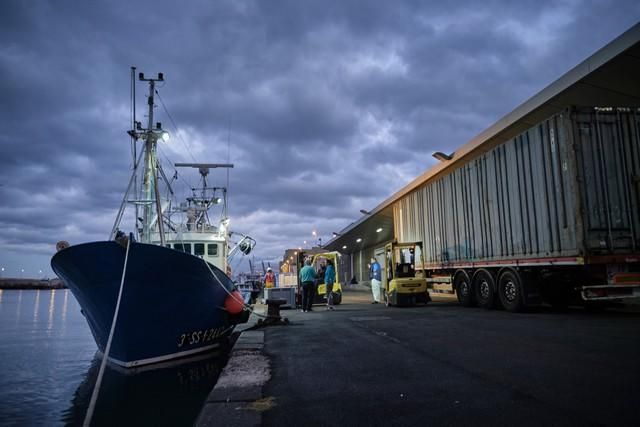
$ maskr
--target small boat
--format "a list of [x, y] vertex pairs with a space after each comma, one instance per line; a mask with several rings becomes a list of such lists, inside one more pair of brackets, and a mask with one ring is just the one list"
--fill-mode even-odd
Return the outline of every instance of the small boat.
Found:
[[[250, 236], [230, 232], [226, 208], [226, 187], [209, 187], [207, 179], [210, 168], [234, 166], [230, 164], [176, 164], [176, 167], [195, 167], [200, 171], [202, 187], [192, 189], [193, 194], [177, 206], [172, 203], [173, 189], [156, 156], [158, 141], [167, 136], [160, 123], [153, 124], [155, 83], [164, 81], [162, 73], [156, 78], [145, 78], [141, 72], [138, 79], [149, 84], [148, 128], [135, 120], [129, 133], [132, 138], [134, 164], [132, 176], [110, 236], [109, 240], [73, 245], [59, 241], [58, 251], [51, 260], [52, 268], [72, 292], [79, 303], [100, 351], [105, 353], [116, 309], [118, 313], [108, 358], [114, 364], [128, 368], [176, 359], [212, 350], [227, 340], [236, 325], [247, 321], [249, 313], [238, 302], [239, 294], [229, 276], [229, 260], [238, 253], [248, 254], [256, 243]], [[126, 206], [134, 205], [134, 231], [128, 234], [120, 229]], [[220, 221], [214, 226], [210, 220], [211, 210], [216, 206], [222, 207]], [[231, 236], [240, 236], [240, 240], [231, 248]], [[141, 140], [143, 147], [138, 156], [135, 149]], [[168, 196], [161, 198], [160, 193], [165, 190]], [[160, 178], [165, 181], [161, 191]]]

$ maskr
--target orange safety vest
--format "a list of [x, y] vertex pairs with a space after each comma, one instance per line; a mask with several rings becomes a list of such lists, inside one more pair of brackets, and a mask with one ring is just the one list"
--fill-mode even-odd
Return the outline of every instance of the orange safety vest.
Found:
[[273, 272], [267, 272], [265, 276], [265, 287], [268, 288], [273, 288], [275, 285], [275, 276]]

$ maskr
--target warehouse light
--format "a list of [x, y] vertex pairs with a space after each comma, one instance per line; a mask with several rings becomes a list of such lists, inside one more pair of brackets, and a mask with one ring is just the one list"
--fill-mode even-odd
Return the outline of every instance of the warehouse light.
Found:
[[362, 238], [358, 238], [357, 240], [356, 238], [356, 242], [359, 243], [362, 241]]
[[343, 245], [342, 249], [347, 249], [347, 246], [345, 245]]
[[383, 228], [378, 228], [376, 231], [376, 233], [381, 233], [379, 232], [383, 231]]
[[432, 153], [432, 156], [438, 160], [443, 161], [447, 161], [452, 159], [454, 153], [452, 153], [449, 155], [446, 154], [441, 152], [436, 152]]

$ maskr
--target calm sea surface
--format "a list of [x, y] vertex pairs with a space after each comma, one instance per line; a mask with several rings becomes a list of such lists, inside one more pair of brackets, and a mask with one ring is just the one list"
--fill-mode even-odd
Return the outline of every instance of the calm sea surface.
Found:
[[[96, 353], [97, 348], [78, 304], [69, 290], [0, 290], [0, 425], [82, 425], [101, 362]], [[133, 372], [106, 368], [92, 425], [192, 425], [220, 372], [220, 357], [208, 357], [204, 359], [182, 362], [179, 366], [158, 368]]]

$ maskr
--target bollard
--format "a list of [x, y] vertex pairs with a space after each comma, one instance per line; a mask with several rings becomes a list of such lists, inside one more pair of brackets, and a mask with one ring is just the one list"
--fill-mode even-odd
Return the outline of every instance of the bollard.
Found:
[[285, 324], [285, 325], [289, 323], [288, 319], [280, 316], [280, 306], [285, 304], [288, 302], [284, 299], [266, 299], [267, 307], [267, 315], [266, 319], [258, 319], [258, 326], [263, 326], [279, 324]]

